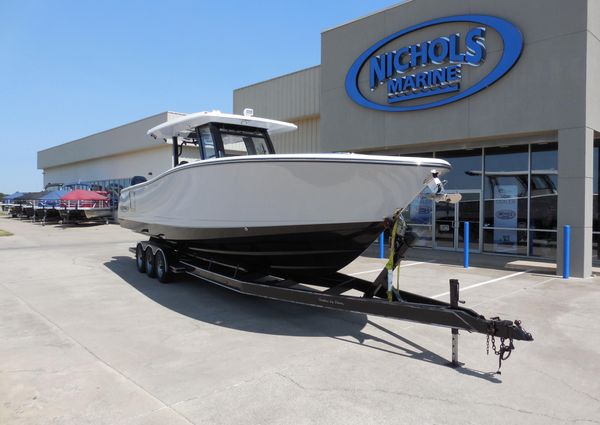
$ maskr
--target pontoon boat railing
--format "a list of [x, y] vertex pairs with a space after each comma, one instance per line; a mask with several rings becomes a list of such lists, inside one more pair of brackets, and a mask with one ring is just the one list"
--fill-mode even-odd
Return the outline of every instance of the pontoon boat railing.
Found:
[[60, 200], [60, 208], [67, 209], [91, 209], [110, 208], [110, 202], [107, 200]]

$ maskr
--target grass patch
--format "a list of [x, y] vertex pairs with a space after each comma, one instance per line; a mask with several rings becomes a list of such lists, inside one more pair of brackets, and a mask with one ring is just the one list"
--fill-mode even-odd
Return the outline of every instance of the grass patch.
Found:
[[0, 229], [0, 237], [5, 236], [12, 236], [13, 234], [7, 231]]

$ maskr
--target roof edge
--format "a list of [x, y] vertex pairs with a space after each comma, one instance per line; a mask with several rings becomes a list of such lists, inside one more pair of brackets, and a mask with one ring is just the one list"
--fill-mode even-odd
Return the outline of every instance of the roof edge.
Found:
[[322, 31], [321, 34], [337, 29], [341, 27], [346, 26], [355, 22], [372, 16], [399, 6], [411, 2], [415, 0], [402, 0], [397, 3], [393, 5], [380, 9], [376, 11], [359, 17], [345, 22], [330, 28], [328, 28]]
[[321, 66], [321, 64], [317, 64], [312, 66], [295, 71], [284, 74], [279, 76], [273, 77], [269, 79], [254, 83], [234, 89], [233, 92], [234, 92], [263, 84], [279, 79], [303, 72], [313, 69], [322, 67]]
[[37, 152], [38, 154], [64, 146], [69, 144], [78, 142], [82, 140], [90, 137], [99, 135], [139, 122], [143, 121], [147, 119], [157, 117], [163, 115], [173, 114], [185, 116], [185, 113], [170, 111], [165, 111], [151, 115], [132, 121], [113, 127], [100, 131], [93, 133], [87, 135], [64, 143], [47, 148], [41, 150]]

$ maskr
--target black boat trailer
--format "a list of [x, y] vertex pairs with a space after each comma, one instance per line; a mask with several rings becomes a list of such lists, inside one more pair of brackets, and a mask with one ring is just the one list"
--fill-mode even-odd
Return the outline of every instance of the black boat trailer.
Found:
[[[155, 238], [139, 243], [129, 250], [136, 254], [136, 267], [140, 270], [166, 284], [175, 274], [187, 274], [243, 294], [324, 308], [362, 313], [451, 328], [452, 340], [452, 360], [449, 364], [455, 367], [462, 365], [458, 360], [458, 330], [486, 334], [488, 351], [491, 338], [494, 353], [499, 356], [499, 374], [502, 361], [507, 359], [514, 348], [513, 340], [533, 341], [533, 337], [521, 327], [520, 321], [502, 320], [498, 317], [486, 318], [473, 310], [459, 306], [459, 282], [455, 279], [450, 279], [450, 304], [395, 288], [390, 284], [393, 271], [399, 264], [410, 244], [411, 233], [395, 235], [390, 268], [384, 268], [373, 282], [340, 273], [324, 276], [305, 277], [297, 280], [249, 271], [240, 266], [221, 263], [185, 252], [176, 244]], [[495, 337], [500, 338], [500, 348], [496, 350]], [[360, 292], [363, 296], [347, 294], [351, 290]]]

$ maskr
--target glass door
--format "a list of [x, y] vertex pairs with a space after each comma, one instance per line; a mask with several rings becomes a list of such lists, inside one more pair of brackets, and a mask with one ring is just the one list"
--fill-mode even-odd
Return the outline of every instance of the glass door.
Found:
[[435, 230], [434, 234], [435, 238], [435, 248], [442, 249], [452, 250], [456, 249], [455, 236], [455, 226], [457, 211], [456, 213], [457, 204], [453, 204], [446, 202], [435, 202]]
[[464, 225], [465, 221], [469, 221], [469, 250], [476, 252], [480, 251], [480, 238], [481, 190], [466, 190], [453, 192], [462, 194], [462, 200], [456, 204], [452, 204], [445, 202], [436, 202], [435, 207], [435, 248], [439, 249], [454, 250], [464, 250]]

